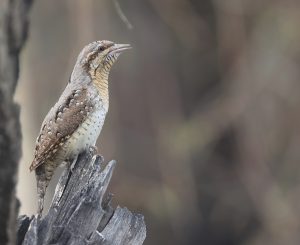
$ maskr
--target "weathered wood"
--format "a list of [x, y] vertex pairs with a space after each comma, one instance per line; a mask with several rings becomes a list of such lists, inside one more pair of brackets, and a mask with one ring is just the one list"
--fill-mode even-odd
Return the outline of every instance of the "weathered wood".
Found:
[[80, 155], [72, 172], [67, 169], [63, 172], [56, 189], [50, 209], [44, 218], [34, 217], [30, 220], [28, 217], [24, 216], [19, 217], [18, 223], [18, 244], [28, 245], [37, 244], [106, 244], [120, 245], [123, 244], [131, 244], [135, 245], [142, 244], [146, 236], [146, 228], [143, 216], [139, 214], [133, 214], [126, 208], [117, 207], [114, 211], [110, 204], [112, 195], [104, 196], [108, 185], [112, 176], [113, 171], [116, 165], [115, 161], [109, 162], [102, 171], [103, 159], [99, 155], [93, 156], [91, 152], [86, 152]]
[[19, 105], [16, 104], [13, 99], [19, 75], [19, 55], [25, 43], [28, 31], [28, 14], [32, 1], [30, 0], [1, 0], [0, 3], [0, 244], [15, 244], [15, 240], [16, 220], [18, 211], [17, 208], [17, 201], [15, 195], [15, 188], [18, 165], [21, 154], [21, 133], [19, 117], [20, 111]]

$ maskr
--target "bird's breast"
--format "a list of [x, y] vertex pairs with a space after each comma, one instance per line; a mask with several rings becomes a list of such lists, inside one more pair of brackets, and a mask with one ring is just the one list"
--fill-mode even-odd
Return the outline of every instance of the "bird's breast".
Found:
[[72, 158], [73, 156], [77, 155], [85, 149], [96, 144], [97, 139], [102, 129], [104, 122], [106, 114], [106, 110], [102, 109], [104, 108], [100, 108], [89, 114], [85, 121], [84, 121], [72, 135], [64, 145], [63, 150], [63, 154], [62, 158], [64, 158], [64, 160], [68, 158]]

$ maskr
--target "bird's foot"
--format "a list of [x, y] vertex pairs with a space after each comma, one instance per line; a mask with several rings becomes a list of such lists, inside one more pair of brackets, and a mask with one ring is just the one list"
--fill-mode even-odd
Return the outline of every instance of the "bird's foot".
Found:
[[76, 157], [72, 159], [67, 161], [67, 165], [70, 172], [73, 173], [74, 168], [78, 158], [78, 154]]
[[100, 163], [104, 163], [104, 157], [102, 155], [98, 155], [100, 162]]
[[95, 146], [91, 146], [90, 145], [89, 150], [92, 155], [96, 155], [98, 152], [98, 148]]

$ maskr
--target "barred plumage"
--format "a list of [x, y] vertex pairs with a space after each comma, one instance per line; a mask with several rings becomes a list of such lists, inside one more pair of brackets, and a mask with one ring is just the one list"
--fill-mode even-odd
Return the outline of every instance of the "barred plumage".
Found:
[[108, 108], [108, 80], [109, 70], [121, 52], [131, 46], [127, 45], [115, 44], [109, 41], [96, 41], [86, 46], [79, 55], [71, 76], [70, 81], [58, 101], [46, 116], [42, 125], [40, 133], [37, 139], [34, 158], [29, 170], [35, 170], [37, 182], [38, 196], [38, 214], [42, 214], [45, 192], [57, 166], [64, 162], [68, 162], [70, 166], [73, 161], [75, 161], [79, 153], [90, 147], [94, 147], [103, 125]]

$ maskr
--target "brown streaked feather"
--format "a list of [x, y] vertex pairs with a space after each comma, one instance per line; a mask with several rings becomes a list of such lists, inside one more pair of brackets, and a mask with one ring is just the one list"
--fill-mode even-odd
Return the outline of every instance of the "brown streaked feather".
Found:
[[[80, 90], [72, 90], [69, 96], [67, 96], [64, 103], [57, 108], [53, 108], [49, 113], [46, 118], [43, 124], [39, 135], [37, 139], [34, 159], [30, 167], [30, 171], [35, 169], [49, 159], [53, 159], [58, 148], [66, 142], [87, 117], [89, 112], [90, 112], [94, 109], [91, 97], [86, 89]], [[51, 111], [54, 109], [56, 111]]]

